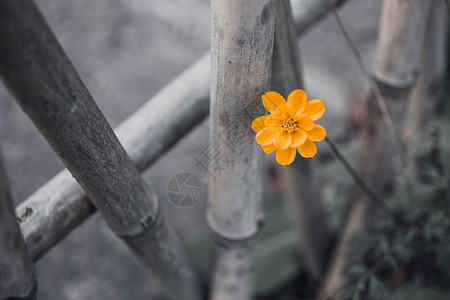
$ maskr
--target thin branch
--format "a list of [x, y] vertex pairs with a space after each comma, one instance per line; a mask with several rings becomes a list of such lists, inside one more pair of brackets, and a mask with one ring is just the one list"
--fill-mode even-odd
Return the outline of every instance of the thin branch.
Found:
[[367, 186], [362, 178], [358, 174], [351, 166], [346, 159], [345, 159], [336, 146], [327, 136], [325, 140], [330, 147], [333, 153], [336, 157], [342, 164], [352, 178], [361, 190], [374, 205], [383, 212], [390, 216], [397, 224], [405, 224], [404, 220], [399, 218], [399, 216], [395, 214], [386, 202], [381, 198]]
[[347, 31], [343, 24], [335, 5], [334, 0], [329, 0], [332, 12], [340, 29], [356, 60], [367, 81], [368, 82], [375, 97], [378, 105], [381, 111], [383, 119], [387, 127], [390, 138], [392, 141], [396, 153], [403, 165], [406, 165], [401, 154], [399, 138], [397, 134], [391, 118], [387, 108], [387, 106], [383, 96], [378, 86], [372, 78], [360, 55]]

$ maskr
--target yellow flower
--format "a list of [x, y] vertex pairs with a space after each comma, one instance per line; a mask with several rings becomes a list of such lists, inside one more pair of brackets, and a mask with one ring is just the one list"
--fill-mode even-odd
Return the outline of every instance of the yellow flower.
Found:
[[307, 95], [303, 90], [297, 89], [289, 94], [287, 101], [277, 92], [268, 92], [262, 96], [262, 101], [264, 106], [271, 114], [257, 118], [253, 121], [252, 128], [257, 133], [255, 138], [258, 144], [262, 146], [263, 151], [267, 154], [271, 153], [276, 150], [276, 161], [282, 165], [289, 165], [294, 161], [297, 150], [302, 157], [311, 158], [316, 154], [317, 150], [315, 143], [324, 139], [326, 135], [326, 130], [321, 126], [313, 123], [324, 115], [325, 108], [324, 104], [318, 99], [308, 101]]

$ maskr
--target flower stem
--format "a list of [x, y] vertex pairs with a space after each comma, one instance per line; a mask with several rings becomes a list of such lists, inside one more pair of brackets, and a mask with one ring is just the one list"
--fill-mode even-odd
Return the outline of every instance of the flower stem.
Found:
[[359, 175], [351, 166], [349, 163], [340, 152], [334, 143], [327, 137], [325, 137], [325, 140], [330, 147], [332, 151], [335, 156], [342, 164], [354, 181], [371, 202], [376, 207], [391, 217], [396, 223], [401, 224], [405, 224], [405, 221], [397, 214], [393, 212], [393, 211], [386, 202], [370, 189]]

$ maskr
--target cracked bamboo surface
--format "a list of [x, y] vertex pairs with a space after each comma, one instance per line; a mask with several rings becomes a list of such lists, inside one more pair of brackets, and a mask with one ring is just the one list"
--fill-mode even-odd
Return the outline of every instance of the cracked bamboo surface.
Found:
[[3, 164], [3, 159], [0, 152], [0, 271], [0, 299], [6, 299], [31, 300], [35, 299], [36, 287], [36, 282], [33, 264], [22, 236], [16, 218], [8, 185], [6, 173]]
[[220, 152], [232, 161], [229, 168], [209, 184], [209, 205], [207, 211], [207, 222], [214, 236], [214, 253], [210, 299], [251, 299], [255, 244], [260, 224], [260, 205], [262, 194], [262, 153], [259, 146], [254, 141], [254, 134], [251, 129], [253, 119], [264, 114], [260, 96], [269, 89], [272, 57], [276, 2], [272, 0], [213, 0], [211, 14], [211, 67], [210, 118], [210, 142], [216, 144]]
[[[393, 122], [393, 126], [397, 134], [408, 112], [408, 106], [409, 92], [415, 83], [416, 79], [429, 9], [430, 1], [416, 0], [405, 1], [399, 0], [385, 0], [383, 4], [374, 69], [375, 79], [386, 102], [387, 108]], [[382, 196], [386, 185], [393, 181], [395, 160], [401, 158], [396, 155], [396, 150], [387, 132], [386, 125], [372, 93], [369, 94], [366, 100], [366, 120], [362, 133], [358, 173], [372, 190], [377, 194]], [[346, 264], [349, 240], [355, 232], [363, 228], [367, 213], [374, 209], [362, 193], [354, 186], [352, 197], [352, 206], [340, 240], [335, 250], [333, 258], [320, 292], [320, 297], [327, 297], [346, 283], [346, 279], [343, 273]]]
[[154, 272], [168, 295], [175, 299], [199, 299], [201, 295], [198, 279], [180, 242], [164, 221], [158, 200], [137, 171], [101, 112], [81, 80], [39, 11], [32, 1], [12, 1], [0, 1], [0, 76], [10, 92], [72, 174], [101, 214], [112, 231], [124, 240], [136, 255]]
[[[149, 166], [206, 117], [209, 111], [209, 91], [210, 55], [207, 54], [181, 74], [125, 121], [116, 130], [117, 136], [138, 170], [142, 171]], [[37, 260], [95, 211], [94, 207], [83, 190], [67, 170], [63, 170], [16, 207], [16, 214], [19, 220], [20, 226], [33, 261]], [[311, 18], [306, 14], [299, 19], [295, 19], [296, 24], [301, 24], [304, 29], [303, 33], [320, 20]], [[171, 120], [165, 117], [171, 113]], [[321, 2], [328, 0], [317, 0]]]

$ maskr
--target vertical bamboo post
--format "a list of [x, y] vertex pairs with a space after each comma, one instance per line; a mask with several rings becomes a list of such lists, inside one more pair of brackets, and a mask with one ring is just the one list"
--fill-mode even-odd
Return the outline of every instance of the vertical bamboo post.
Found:
[[417, 84], [413, 90], [414, 100], [412, 111], [414, 118], [414, 129], [419, 129], [426, 124], [437, 104], [437, 97], [436, 88], [445, 71], [448, 56], [447, 43], [448, 26], [449, 16], [446, 7], [445, 1], [432, 1], [425, 36], [420, 62], [420, 72]]
[[[316, 280], [319, 280], [323, 270], [328, 238], [328, 224], [320, 191], [317, 185], [317, 178], [313, 166], [313, 161], [302, 158], [298, 158], [289, 166], [281, 168], [284, 181], [287, 185], [291, 198], [296, 218], [296, 225], [302, 241], [301, 248], [309, 275]], [[297, 88], [303, 88], [299, 51], [295, 37], [294, 24], [289, 0], [279, 0], [277, 6], [273, 56], [271, 89], [280, 93], [287, 99], [288, 94]]]
[[15, 299], [30, 300], [35, 299], [36, 287], [36, 280], [34, 274], [34, 267], [19, 228], [14, 210], [13, 205], [8, 186], [6, 172], [3, 166], [3, 160], [0, 152], [0, 299]]
[[263, 153], [255, 142], [251, 126], [253, 119], [264, 114], [261, 102], [261, 95], [269, 89], [273, 41], [273, 37], [276, 3], [272, 0], [212, 0], [211, 73], [210, 141], [218, 147], [219, 153], [227, 156], [229, 161], [233, 161], [227, 170], [210, 183], [209, 204], [207, 215], [208, 223], [213, 234], [214, 250], [213, 274], [210, 299], [250, 299], [252, 288], [252, 276], [256, 238], [259, 230], [260, 213], [262, 158]]
[[[386, 102], [386, 106], [393, 122], [393, 127], [397, 131], [407, 115], [409, 93], [416, 81], [420, 56], [429, 9], [430, 1], [418, 0], [384, 0], [379, 28], [378, 44], [374, 66], [374, 77]], [[366, 102], [366, 122], [364, 126], [361, 141], [359, 168], [359, 174], [376, 194], [382, 194], [385, 185], [393, 179], [394, 170], [393, 166], [396, 155], [392, 141], [387, 133], [387, 128], [373, 94], [369, 93]], [[347, 258], [348, 248], [347, 243], [353, 234], [364, 227], [365, 216], [371, 208], [367, 199], [357, 189], [353, 188], [352, 207], [339, 243], [334, 254], [333, 260], [321, 289], [321, 296], [325, 297], [344, 284], [346, 279], [343, 273]]]
[[81, 80], [40, 13], [32, 1], [5, 0], [0, 2], [0, 77], [24, 111], [31, 119], [88, 195], [111, 229], [124, 240], [136, 255], [153, 270], [168, 294], [175, 299], [201, 299], [201, 294], [198, 280], [180, 242], [165, 222], [157, 199], [138, 172], [88, 91]]

